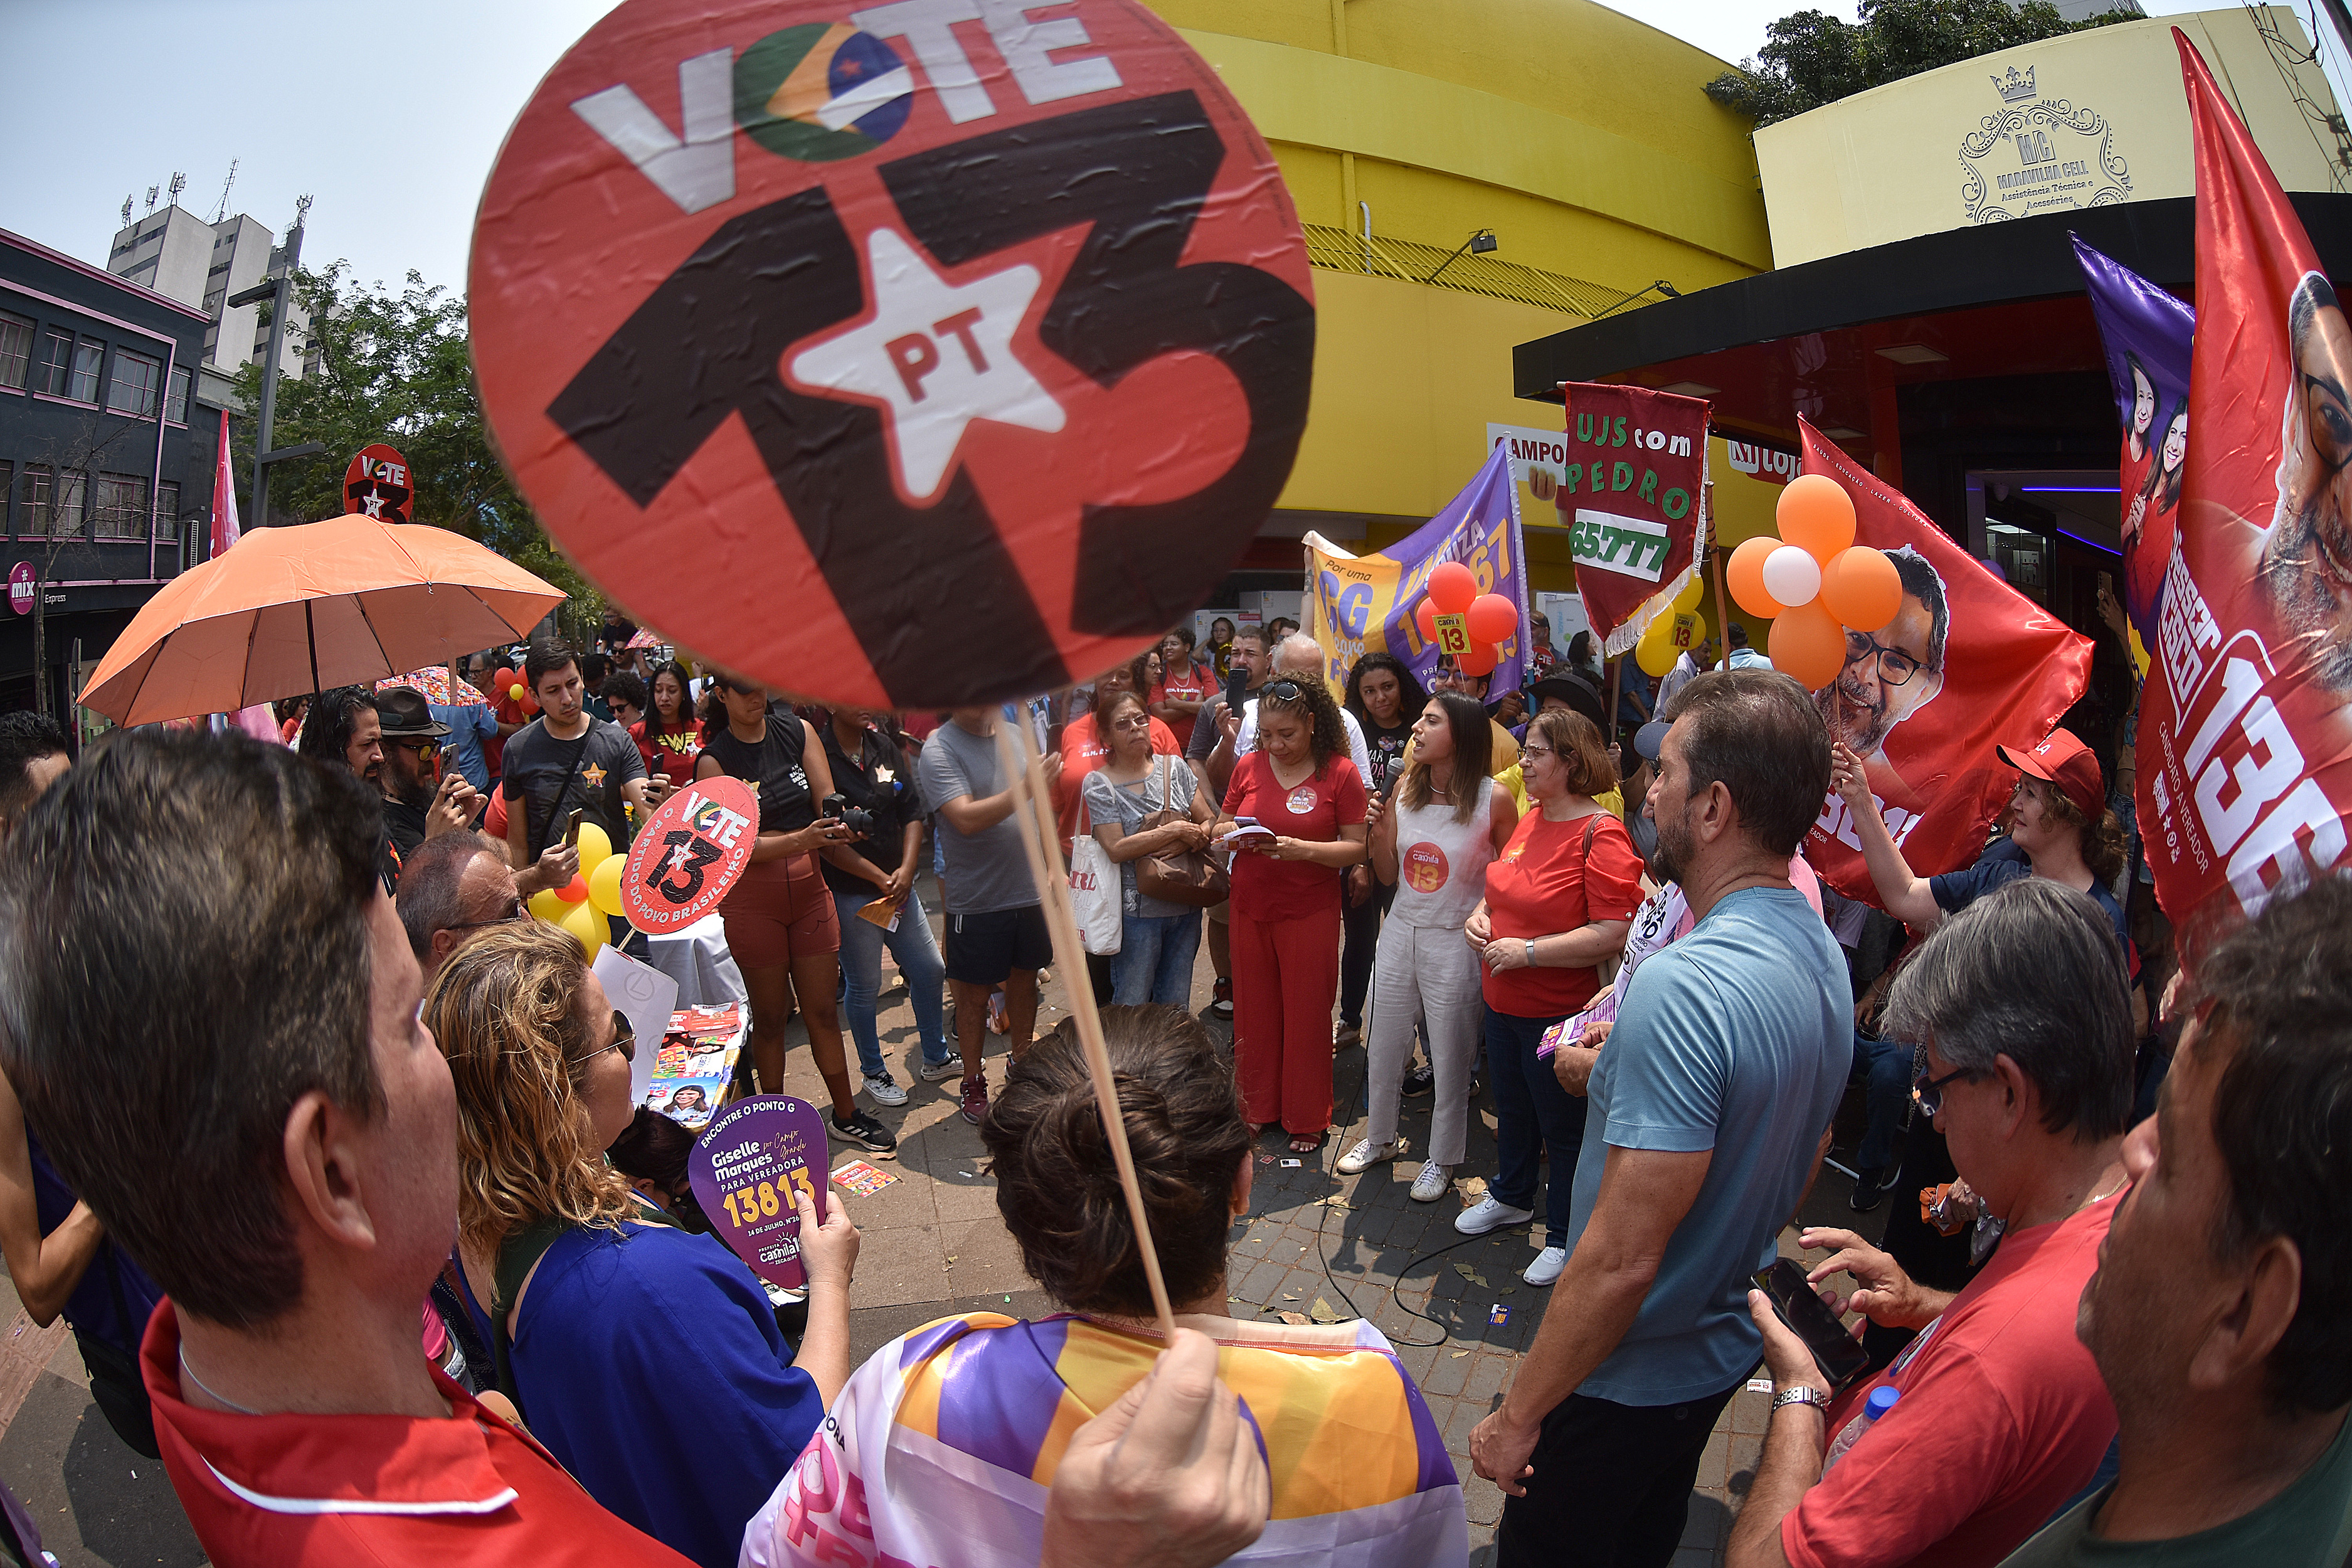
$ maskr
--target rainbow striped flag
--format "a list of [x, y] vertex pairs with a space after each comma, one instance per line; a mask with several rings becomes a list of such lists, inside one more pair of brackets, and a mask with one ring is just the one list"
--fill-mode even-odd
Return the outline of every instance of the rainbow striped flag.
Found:
[[[1073, 1432], [1149, 1373], [1159, 1336], [1070, 1314], [1030, 1321], [976, 1312], [933, 1322], [884, 1347], [856, 1371], [787, 1477], [746, 1530], [741, 1568], [797, 1568], [849, 1563], [881, 1568], [1030, 1568], [1039, 1560], [1046, 1493]], [[1258, 1542], [1230, 1561], [1251, 1564], [1462, 1565], [1468, 1552], [1463, 1490], [1430, 1411], [1385, 1337], [1367, 1321], [1306, 1326], [1181, 1318], [1220, 1343], [1220, 1375], [1257, 1432], [1272, 1484], [1271, 1520]]]

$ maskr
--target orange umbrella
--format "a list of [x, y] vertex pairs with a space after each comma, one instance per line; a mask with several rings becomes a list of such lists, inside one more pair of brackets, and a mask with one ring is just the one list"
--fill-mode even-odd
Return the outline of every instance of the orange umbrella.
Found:
[[218, 712], [349, 684], [369, 684], [523, 636], [567, 595], [471, 540], [432, 525], [394, 523], [353, 514], [311, 524], [254, 529], [225, 553], [182, 574], [153, 595], [114, 644], [82, 693], [81, 703], [125, 725]]

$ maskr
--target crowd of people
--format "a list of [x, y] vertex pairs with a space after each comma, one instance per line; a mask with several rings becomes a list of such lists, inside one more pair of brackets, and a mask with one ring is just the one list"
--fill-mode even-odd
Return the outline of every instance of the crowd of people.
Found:
[[[1977, 865], [1922, 878], [1906, 861], [1812, 699], [1743, 646], [1612, 706], [1588, 645], [1534, 657], [1525, 691], [1370, 653], [1334, 679], [1316, 641], [1218, 621], [1051, 700], [908, 716], [798, 706], [726, 671], [648, 661], [621, 622], [593, 654], [540, 640], [520, 661], [530, 710], [494, 686], [500, 649], [463, 663], [484, 700], [451, 706], [406, 687], [320, 692], [287, 715], [289, 742], [138, 731], [70, 754], [54, 723], [0, 716], [0, 1247], [31, 1316], [69, 1319], [110, 1424], [166, 1468], [213, 1560], [960, 1563], [1461, 1563], [1465, 1487], [1412, 1374], [1375, 1327], [1232, 1321], [1226, 1260], [1265, 1144], [1352, 1175], [1406, 1160], [1414, 1202], [1455, 1193], [1489, 1089], [1496, 1161], [1452, 1222], [1464, 1237], [1541, 1224], [1524, 1282], [1549, 1293], [1524, 1361], [1468, 1441], [1473, 1468], [1502, 1489], [1498, 1563], [1667, 1564], [1717, 1417], [1760, 1366], [1774, 1388], [1768, 1436], [1726, 1552], [1749, 1565], [2342, 1563], [2352, 1550], [2352, 1247], [2336, 1206], [2352, 1176], [2352, 883], [2294, 889], [2156, 986], [2116, 895], [2121, 843], [2099, 757], [2064, 729], [2004, 744], [2016, 796]], [[691, 1135], [630, 1098], [637, 1040], [574, 938], [526, 907], [578, 874], [581, 822], [623, 847], [670, 790], [725, 775], [756, 792], [760, 837], [719, 913], [749, 994], [748, 1088], [778, 1089], [797, 1015], [841, 1144], [887, 1153], [908, 1095], [877, 1035], [882, 953], [908, 984], [916, 1081], [947, 1085], [989, 1152], [1004, 1224], [1057, 1314], [958, 1314], [850, 1360], [859, 1233], [838, 1192], [796, 1195], [806, 1291], [782, 1301], [711, 1231], [684, 1175]], [[1073, 1026], [1034, 1037], [1051, 942], [997, 741], [1007, 724], [1032, 731], [1065, 843], [1100, 848], [1118, 943], [1065, 983], [1095, 994], [1177, 1334], [1165, 1342]], [[1858, 1085], [1865, 1116], [1852, 1207], [1897, 1200], [1883, 1234], [1810, 1228], [1807, 1289], [1869, 1328], [1834, 1355], [1761, 1289]], [[1833, 791], [1847, 802], [1901, 958], [1874, 966], [1798, 851]], [[1402, 1108], [1426, 1098], [1426, 1147], [1403, 1137]], [[1191, 1012], [1201, 946], [1215, 976], [1204, 1014]]]

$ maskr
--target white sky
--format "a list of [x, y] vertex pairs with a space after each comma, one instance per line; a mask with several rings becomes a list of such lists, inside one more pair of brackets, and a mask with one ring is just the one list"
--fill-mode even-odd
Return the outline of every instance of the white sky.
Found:
[[[230, 204], [282, 234], [300, 193], [316, 195], [303, 259], [314, 268], [347, 257], [361, 279], [397, 284], [412, 267], [432, 282], [460, 288], [477, 199], [506, 131], [546, 69], [614, 0], [5, 0], [7, 58], [49, 65], [18, 71], [0, 101], [0, 146], [9, 150], [0, 182], [0, 226], [102, 266], [126, 194], [143, 210], [146, 188], [185, 172], [182, 206], [211, 217], [233, 158], [240, 161]], [[1735, 62], [1761, 46], [1766, 24], [1808, 0], [1615, 0], [1615, 7]], [[136, 38], [150, 84], [66, 62], [123, 61], [121, 40]], [[2152, 14], [2199, 8], [2199, 0], [2142, 0]], [[1854, 0], [1811, 0], [1851, 22]], [[2341, 54], [2330, 37], [2328, 66], [2342, 98]], [[2309, 30], [2311, 0], [2294, 0]]]

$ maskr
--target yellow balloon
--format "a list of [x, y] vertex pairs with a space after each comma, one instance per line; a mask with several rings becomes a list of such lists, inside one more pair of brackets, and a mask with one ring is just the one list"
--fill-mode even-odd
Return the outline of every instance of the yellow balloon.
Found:
[[577, 843], [580, 871], [584, 874], [592, 871], [614, 853], [609, 836], [603, 827], [595, 824], [583, 822], [580, 829]]
[[592, 962], [609, 938], [609, 928], [605, 917], [593, 907], [592, 900], [567, 906], [567, 912], [558, 924], [580, 940], [586, 951], [587, 956]]
[[561, 900], [554, 889], [547, 889], [532, 895], [527, 903], [530, 912], [544, 921], [559, 924], [573, 907]]
[[1677, 612], [1692, 612], [1697, 609], [1703, 598], [1706, 585], [1701, 575], [1695, 571], [1689, 581], [1677, 595], [1673, 602], [1673, 608]]
[[[627, 858], [615, 854], [608, 854], [587, 877], [589, 903], [607, 915], [619, 916], [625, 913], [623, 900], [622, 880], [626, 869]], [[586, 829], [583, 830], [584, 860]]]
[[518, 703], [522, 702], [526, 695], [526, 689], [520, 683], [515, 683], [509, 687], [509, 694], [511, 700]]
[[1651, 629], [1645, 631], [1637, 644], [1634, 652], [1637, 664], [1643, 672], [1653, 677], [1661, 677], [1672, 669], [1679, 655], [1671, 638], [1671, 620], [1662, 616], [1653, 622]]

